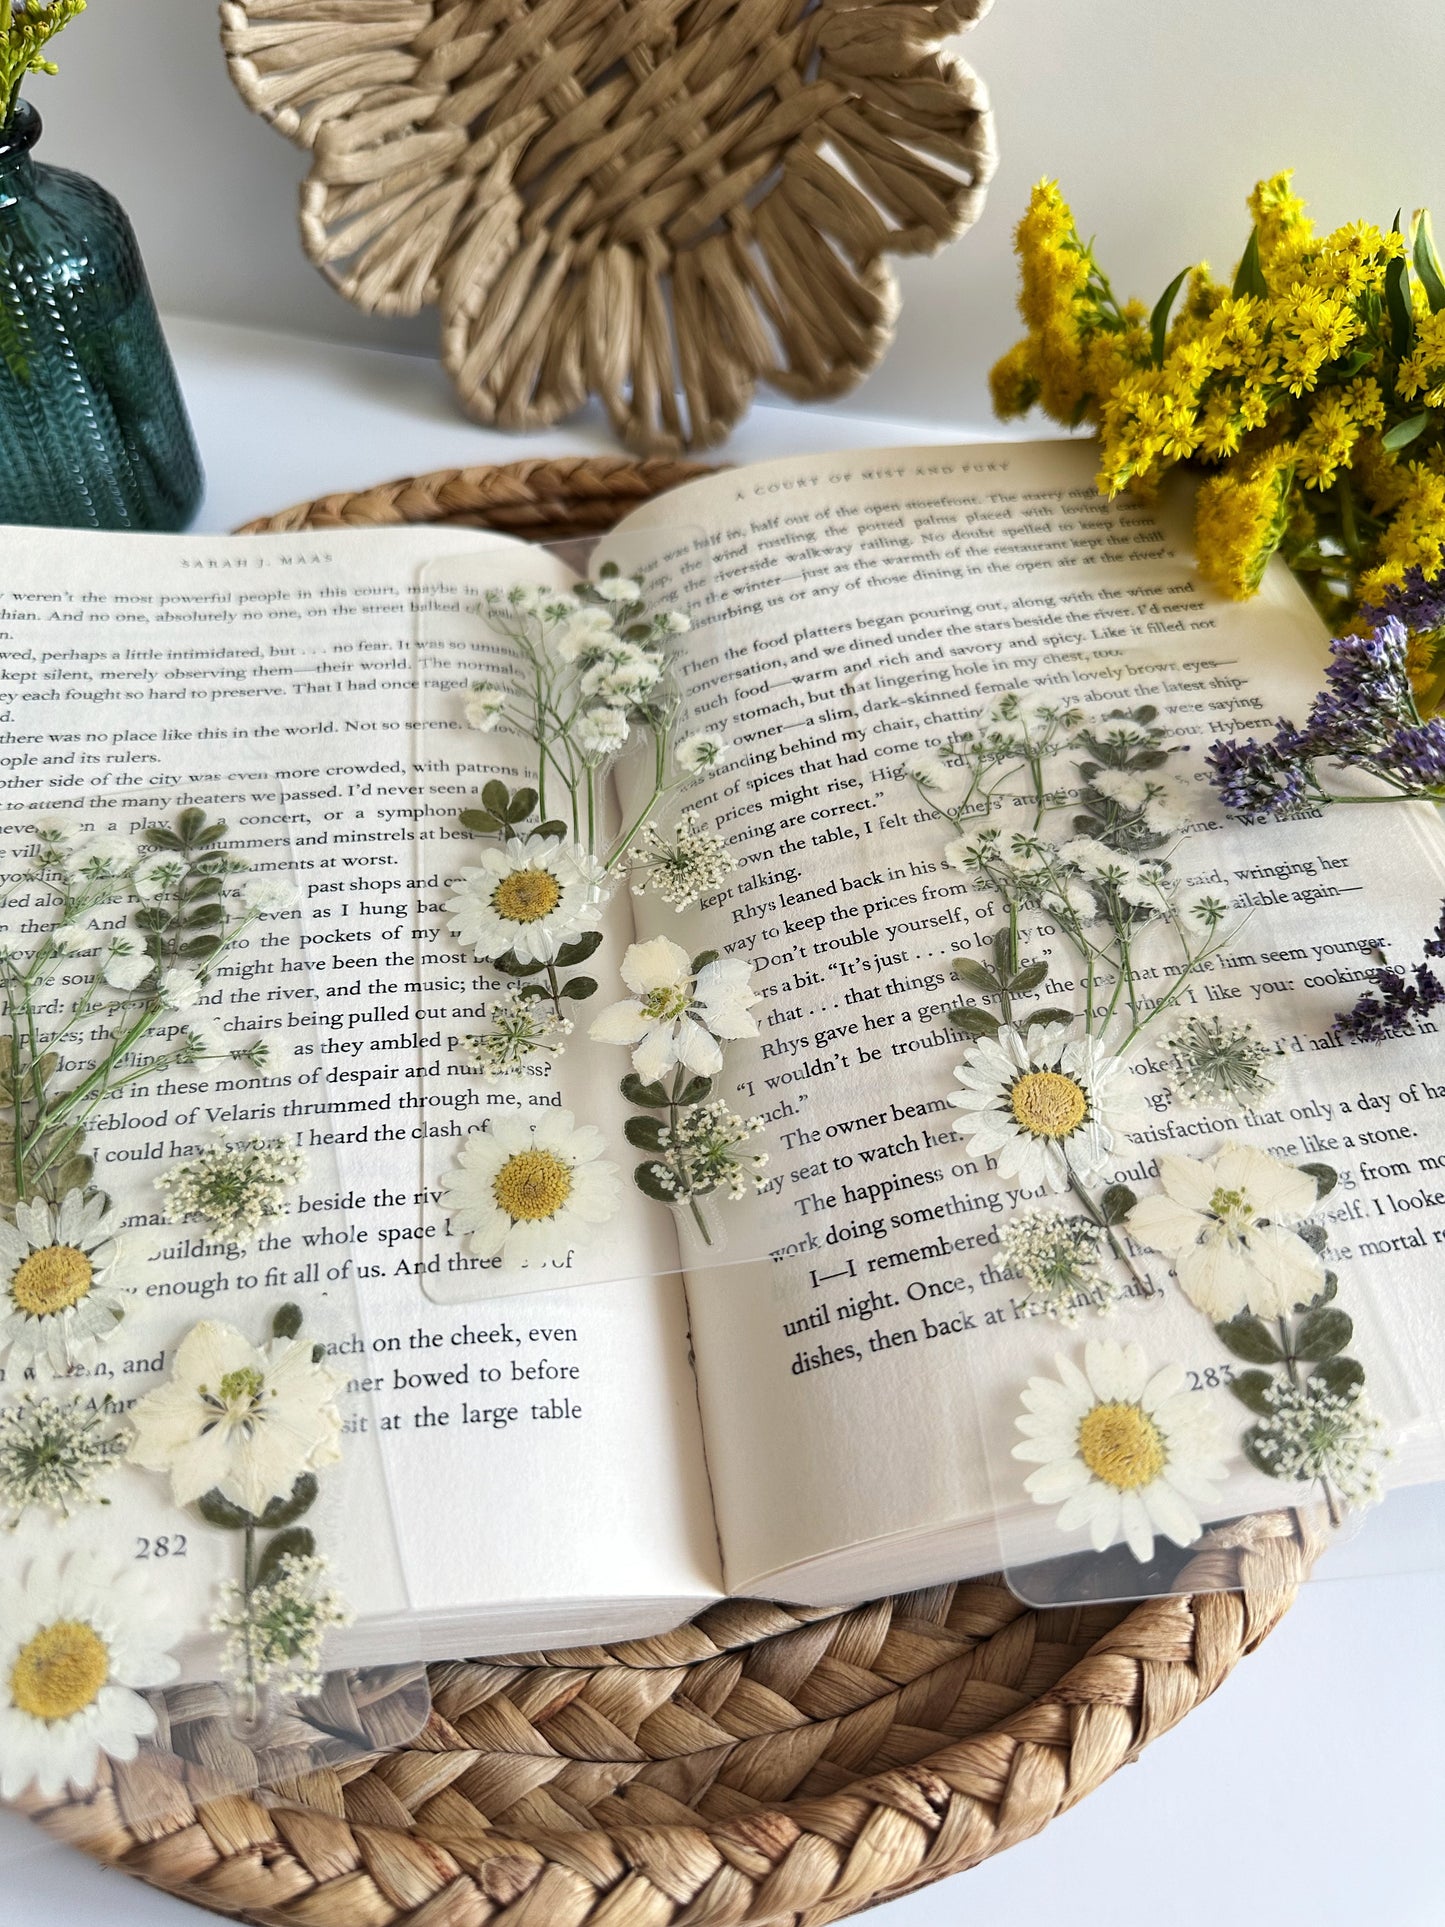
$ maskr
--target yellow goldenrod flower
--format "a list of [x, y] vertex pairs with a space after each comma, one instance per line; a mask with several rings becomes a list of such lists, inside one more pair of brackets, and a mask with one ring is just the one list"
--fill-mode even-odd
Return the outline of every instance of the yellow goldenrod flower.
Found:
[[1294, 451], [1288, 444], [1265, 447], [1234, 461], [1224, 472], [1209, 477], [1200, 485], [1195, 514], [1196, 553], [1200, 572], [1215, 588], [1232, 599], [1246, 599], [1257, 592], [1267, 564], [1278, 547], [1287, 526]]
[[1401, 363], [1397, 382], [1398, 392], [1405, 399], [1419, 401], [1424, 408], [1445, 407], [1445, 308], [1438, 313], [1425, 315], [1417, 320], [1414, 347]]

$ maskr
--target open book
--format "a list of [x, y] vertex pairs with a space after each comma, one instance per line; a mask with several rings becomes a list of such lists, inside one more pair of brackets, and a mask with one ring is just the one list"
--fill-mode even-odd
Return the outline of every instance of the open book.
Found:
[[[227, 820], [236, 848], [265, 871], [295, 871], [305, 910], [258, 926], [210, 979], [205, 1007], [224, 1028], [280, 1024], [298, 1048], [276, 1076], [170, 1075], [118, 1100], [97, 1130], [98, 1170], [140, 1252], [123, 1325], [97, 1370], [122, 1404], [163, 1380], [185, 1330], [202, 1317], [256, 1329], [289, 1300], [348, 1381], [343, 1461], [327, 1476], [318, 1532], [357, 1617], [328, 1650], [340, 1664], [555, 1646], [659, 1631], [729, 1593], [825, 1604], [928, 1585], [1064, 1549], [1050, 1512], [1030, 1503], [1007, 1447], [1023, 1385], [1089, 1336], [1030, 1315], [998, 1261], [998, 1225], [1035, 1193], [964, 1150], [949, 1101], [966, 1040], [943, 1019], [960, 994], [950, 960], [981, 945], [989, 904], [940, 860], [941, 828], [903, 768], [1006, 691], [1050, 692], [1093, 713], [1150, 703], [1188, 755], [1194, 810], [1175, 860], [1251, 913], [1236, 945], [1197, 974], [1193, 1007], [1251, 1014], [1286, 1049], [1278, 1092], [1246, 1120], [1186, 1109], [1171, 1094], [1152, 1044], [1135, 1072], [1144, 1110], [1123, 1158], [1125, 1179], [1145, 1189], [1160, 1151], [1213, 1152], [1235, 1131], [1287, 1159], [1335, 1165], [1330, 1250], [1402, 1482], [1444, 1475], [1445, 1341], [1435, 1256], [1445, 1225], [1445, 1048], [1435, 1034], [1364, 1048], [1329, 1037], [1383, 938], [1415, 950], [1445, 894], [1445, 830], [1425, 807], [1334, 808], [1259, 828], [1225, 820], [1202, 777], [1206, 746], [1306, 709], [1326, 659], [1324, 629], [1282, 569], [1242, 608], [1200, 589], [1183, 542], [1145, 506], [1097, 498], [1088, 445], [1049, 443], [856, 453], [722, 472], [636, 510], [599, 548], [694, 618], [674, 670], [689, 725], [722, 733], [733, 754], [688, 794], [740, 860], [728, 884], [687, 912], [619, 889], [608, 906], [609, 1003], [621, 947], [657, 936], [749, 959], [760, 1031], [727, 1057], [740, 1102], [764, 1119], [769, 1185], [723, 1214], [725, 1241], [705, 1249], [668, 1209], [628, 1187], [622, 1209], [566, 1266], [529, 1276], [468, 1258], [437, 1197], [458, 1140], [515, 1107], [556, 1102], [598, 1127], [625, 1173], [623, 1052], [576, 1032], [553, 1077], [508, 1095], [454, 1061], [485, 976], [446, 927], [446, 891], [472, 847], [456, 818], [490, 777], [527, 779], [526, 745], [466, 727], [461, 694], [488, 673], [498, 645], [475, 611], [486, 590], [572, 579], [561, 558], [493, 534], [418, 529], [231, 538], [106, 538], [10, 529], [0, 579], [0, 826], [7, 852], [23, 847], [36, 813], [61, 809], [128, 835], [189, 805]], [[312, 1168], [287, 1218], [243, 1250], [165, 1221], [154, 1178], [222, 1127], [294, 1134]], [[180, 1522], [160, 1482], [127, 1465], [103, 1526], [195, 1600], [194, 1625], [235, 1551], [223, 1535]], [[1152, 1356], [1175, 1360], [1204, 1394], [1230, 1371], [1229, 1354], [1156, 1257], [1137, 1254]], [[1294, 1493], [1234, 1456], [1214, 1518], [1289, 1502]], [[620, 816], [644, 777], [623, 757], [604, 802]], [[1051, 966], [1050, 1003], [1077, 989], [1061, 955]]]

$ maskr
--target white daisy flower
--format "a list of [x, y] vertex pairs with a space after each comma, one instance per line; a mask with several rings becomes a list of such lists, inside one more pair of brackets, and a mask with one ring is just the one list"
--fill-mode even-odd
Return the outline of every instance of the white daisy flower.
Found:
[[152, 972], [154, 967], [141, 939], [130, 932], [119, 932], [110, 937], [101, 969], [102, 980], [112, 988], [127, 991], [136, 989]]
[[641, 586], [636, 579], [617, 574], [602, 576], [593, 584], [596, 593], [606, 602], [633, 602], [641, 599]]
[[169, 1476], [175, 1505], [186, 1507], [213, 1490], [255, 1516], [273, 1500], [289, 1497], [299, 1476], [339, 1461], [342, 1423], [336, 1400], [340, 1379], [314, 1359], [311, 1341], [278, 1339], [261, 1349], [229, 1325], [206, 1320], [191, 1329], [176, 1351], [171, 1380], [142, 1398], [130, 1414], [133, 1435], [127, 1456], [131, 1463]]
[[1261, 1318], [1279, 1318], [1322, 1288], [1324, 1269], [1320, 1256], [1290, 1227], [1311, 1213], [1319, 1197], [1313, 1177], [1247, 1144], [1235, 1144], [1207, 1160], [1164, 1154], [1158, 1160], [1162, 1192], [1140, 1200], [1125, 1222], [1138, 1243], [1169, 1256], [1185, 1296], [1214, 1322], [1228, 1320], [1246, 1308]]
[[276, 875], [255, 874], [246, 877], [239, 887], [240, 898], [247, 908], [260, 914], [275, 914], [295, 908], [299, 900], [298, 890], [290, 880]]
[[69, 874], [97, 880], [122, 876], [135, 868], [140, 856], [139, 848], [132, 839], [118, 834], [102, 832], [83, 837], [64, 851], [64, 866]]
[[132, 881], [137, 895], [144, 901], [150, 901], [176, 885], [185, 874], [186, 864], [183, 858], [174, 852], [157, 852], [143, 858], [134, 871]]
[[617, 640], [611, 612], [593, 605], [588, 605], [579, 609], [548, 636], [548, 648], [562, 661], [571, 663], [586, 655], [610, 648]]
[[604, 705], [584, 713], [573, 727], [572, 735], [575, 745], [585, 759], [595, 763], [615, 754], [625, 745], [629, 732], [628, 716], [625, 710]]
[[969, 1156], [996, 1158], [999, 1176], [1030, 1186], [1042, 1183], [1054, 1193], [1068, 1190], [1071, 1176], [1086, 1184], [1104, 1174], [1117, 1136], [1136, 1127], [1140, 1119], [1123, 1059], [1103, 1052], [1090, 1038], [1071, 1039], [1067, 1025], [1031, 1026], [1026, 1035], [1009, 1026], [975, 1044], [953, 1074], [964, 1090], [949, 1100], [960, 1109], [953, 1128], [968, 1139]]
[[84, 924], [71, 923], [57, 927], [52, 934], [52, 942], [55, 949], [63, 955], [73, 956], [91, 953], [100, 947], [100, 934]]
[[564, 943], [595, 922], [606, 899], [606, 876], [600, 864], [578, 845], [555, 837], [482, 848], [458, 879], [447, 905], [449, 927], [462, 944], [472, 949], [479, 960], [491, 960], [512, 953], [522, 962], [550, 962]]
[[677, 1065], [703, 1076], [715, 1076], [722, 1066], [723, 1054], [718, 1041], [758, 1035], [757, 1021], [749, 1014], [759, 995], [750, 988], [750, 966], [742, 959], [720, 958], [706, 964], [694, 977], [688, 953], [670, 939], [660, 937], [628, 947], [619, 968], [624, 984], [634, 995], [602, 1012], [589, 1027], [593, 1041], [633, 1046], [633, 1065], [639, 1076], [650, 1082], [661, 1079]]
[[156, 993], [164, 1009], [175, 1011], [189, 1009], [197, 1003], [204, 989], [203, 980], [195, 971], [183, 966], [172, 966], [162, 973]]
[[620, 1206], [621, 1190], [615, 1165], [603, 1160], [604, 1137], [593, 1125], [577, 1125], [572, 1113], [561, 1109], [535, 1121], [511, 1116], [493, 1120], [488, 1130], [469, 1134], [461, 1145], [454, 1168], [443, 1175], [440, 1189], [453, 1231], [468, 1240], [468, 1249], [479, 1258], [500, 1257], [507, 1267], [534, 1265], [564, 1258], [598, 1226], [613, 1218]]
[[1213, 1505], [1225, 1476], [1223, 1427], [1207, 1395], [1185, 1391], [1185, 1371], [1170, 1363], [1151, 1373], [1141, 1346], [1094, 1339], [1085, 1346], [1083, 1371], [1061, 1354], [1054, 1357], [1057, 1378], [1033, 1377], [1021, 1397], [1026, 1413], [1015, 1422], [1024, 1439], [1013, 1447], [1014, 1458], [1038, 1467], [1023, 1482], [1036, 1504], [1061, 1506], [1056, 1523], [1061, 1531], [1087, 1530], [1093, 1548], [1100, 1553], [1121, 1538], [1141, 1563], [1151, 1558], [1156, 1534], [1184, 1547], [1198, 1539], [1202, 1529], [1200, 1511]]
[[728, 758], [731, 746], [723, 739], [713, 734], [699, 732], [691, 735], [678, 744], [676, 751], [676, 765], [687, 774], [695, 775], [718, 766]]
[[482, 733], [490, 733], [501, 720], [508, 698], [507, 691], [493, 687], [481, 687], [469, 691], [464, 699], [464, 715], [469, 726]]
[[0, 1579], [0, 1798], [13, 1799], [32, 1787], [45, 1799], [56, 1800], [69, 1786], [83, 1792], [95, 1785], [102, 1755], [124, 1762], [136, 1758], [140, 1741], [155, 1733], [157, 1716], [138, 1690], [169, 1684], [180, 1670], [167, 1649], [176, 1631], [144, 1568], [115, 1564], [87, 1551], [74, 1551], [64, 1563], [52, 1553], [36, 1556], [23, 1577], [13, 1572]]
[[13, 1224], [0, 1220], [0, 1353], [8, 1353], [9, 1369], [17, 1378], [31, 1365], [61, 1374], [94, 1360], [100, 1342], [111, 1334], [123, 1314], [120, 1250], [115, 1240], [117, 1223], [101, 1197], [71, 1189], [56, 1207], [41, 1201], [21, 1201], [13, 1207]]

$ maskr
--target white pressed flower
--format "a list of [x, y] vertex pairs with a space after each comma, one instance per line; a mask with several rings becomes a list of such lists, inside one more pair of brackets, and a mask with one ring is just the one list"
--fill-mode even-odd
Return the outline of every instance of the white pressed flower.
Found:
[[738, 865], [724, 839], [700, 827], [702, 819], [698, 809], [683, 810], [670, 836], [649, 823], [636, 845], [629, 864], [630, 875], [643, 881], [632, 886], [641, 893], [651, 889], [679, 913], [717, 888]]
[[1225, 1476], [1223, 1427], [1207, 1395], [1185, 1391], [1186, 1374], [1173, 1363], [1151, 1372], [1141, 1346], [1094, 1339], [1085, 1346], [1083, 1370], [1061, 1354], [1053, 1359], [1057, 1378], [1032, 1377], [1021, 1399], [1026, 1411], [1015, 1423], [1023, 1439], [1013, 1447], [1013, 1457], [1037, 1467], [1023, 1483], [1036, 1504], [1061, 1506], [1056, 1523], [1061, 1531], [1087, 1530], [1092, 1547], [1100, 1553], [1121, 1538], [1141, 1563], [1151, 1558], [1156, 1534], [1182, 1547], [1193, 1543], [1201, 1534], [1200, 1510], [1213, 1505]]
[[657, 619], [663, 634], [679, 634], [689, 632], [692, 627], [692, 618], [686, 611], [666, 611]]
[[641, 597], [641, 587], [638, 580], [619, 574], [601, 576], [593, 584], [594, 591], [605, 601], [611, 603], [639, 601]]
[[146, 856], [136, 867], [131, 879], [137, 895], [144, 901], [150, 901], [176, 886], [184, 876], [187, 868], [184, 858], [173, 852], [157, 852]]
[[[259, 1229], [285, 1215], [288, 1195], [306, 1175], [307, 1159], [293, 1138], [256, 1133], [235, 1143], [223, 1137], [193, 1158], [174, 1167], [155, 1180], [167, 1200], [167, 1218], [171, 1223], [199, 1218], [216, 1240], [246, 1243]], [[222, 1054], [231, 1054], [228, 1042]]]
[[118, 834], [102, 832], [82, 837], [65, 850], [63, 861], [67, 872], [73, 876], [97, 880], [119, 877], [133, 870], [139, 859], [139, 849], [132, 839]]
[[658, 1081], [677, 1065], [703, 1076], [715, 1076], [724, 1058], [718, 1041], [758, 1035], [758, 1024], [749, 1012], [759, 995], [750, 988], [750, 965], [739, 959], [719, 958], [707, 963], [694, 975], [687, 951], [663, 936], [629, 947], [621, 962], [620, 975], [633, 996], [606, 1009], [593, 1022], [588, 1033], [593, 1040], [631, 1046], [634, 1069], [646, 1082]]
[[105, 983], [112, 988], [125, 991], [135, 990], [152, 973], [154, 966], [140, 937], [128, 932], [118, 932], [109, 937], [100, 972]]
[[1143, 874], [1141, 867], [1135, 859], [1113, 849], [1096, 839], [1081, 836], [1073, 839], [1063, 845], [1059, 853], [1062, 862], [1104, 885], [1117, 889], [1124, 884], [1137, 884]]
[[730, 752], [730, 745], [718, 736], [703, 732], [690, 735], [678, 744], [676, 751], [676, 765], [687, 774], [696, 775], [716, 767], [726, 760]]
[[1148, 780], [1138, 772], [1115, 768], [1100, 768], [1089, 780], [1093, 789], [1126, 810], [1139, 810], [1149, 798], [1150, 788]]
[[937, 751], [925, 750], [913, 754], [905, 764], [905, 772], [912, 781], [931, 798], [940, 802], [953, 799], [962, 792], [963, 780], [960, 772], [943, 758]]
[[1381, 1496], [1379, 1462], [1383, 1452], [1383, 1427], [1358, 1384], [1340, 1392], [1312, 1375], [1297, 1384], [1277, 1376], [1263, 1395], [1269, 1412], [1251, 1431], [1250, 1442], [1254, 1457], [1276, 1478], [1303, 1482], [1324, 1481], [1350, 1505], [1371, 1504]]
[[603, 705], [583, 713], [573, 727], [572, 738], [577, 749], [587, 762], [598, 763], [620, 751], [627, 741], [630, 728], [626, 710]]
[[651, 1163], [652, 1174], [674, 1201], [710, 1195], [722, 1189], [733, 1202], [764, 1187], [767, 1153], [746, 1152], [741, 1148], [764, 1129], [761, 1117], [740, 1117], [721, 1101], [713, 1100], [683, 1109], [675, 1128], [660, 1132], [661, 1159]]
[[246, 1064], [260, 1075], [268, 1077], [278, 1076], [288, 1069], [292, 1061], [292, 1051], [280, 1031], [270, 1030], [253, 1034], [245, 1040], [236, 1040], [232, 1046], [232, 1054], [239, 1061]]
[[1230, 915], [1231, 904], [1227, 894], [1215, 886], [1182, 890], [1175, 895], [1169, 905], [1171, 914], [1186, 937], [1202, 941], [1213, 940]]
[[208, 1018], [191, 1016], [186, 1022], [184, 1035], [179, 1054], [179, 1061], [193, 1064], [219, 1061], [230, 1056], [232, 1051], [231, 1041], [218, 1024]]
[[468, 725], [479, 732], [488, 733], [497, 727], [502, 718], [508, 699], [508, 693], [500, 688], [485, 686], [470, 690], [464, 698], [464, 713]]
[[121, 1447], [112, 1429], [112, 1409], [108, 1399], [41, 1397], [27, 1392], [18, 1403], [0, 1411], [0, 1509], [9, 1510], [12, 1524], [32, 1506], [68, 1518], [72, 1508], [94, 1501], [96, 1485], [113, 1469]]
[[84, 924], [70, 923], [56, 927], [52, 935], [52, 942], [55, 949], [64, 955], [72, 956], [91, 953], [100, 947], [101, 934]]
[[1071, 1176], [1087, 1184], [1104, 1172], [1117, 1136], [1136, 1127], [1139, 1119], [1123, 1059], [1104, 1052], [1090, 1038], [1071, 1039], [1065, 1025], [1031, 1026], [1026, 1035], [1009, 1026], [973, 1046], [953, 1074], [964, 1090], [950, 1099], [960, 1112], [953, 1129], [967, 1138], [970, 1157], [995, 1157], [1000, 1176], [1062, 1192], [1069, 1188]]
[[23, 1577], [13, 1573], [0, 1579], [0, 1798], [13, 1799], [32, 1787], [44, 1798], [56, 1800], [68, 1786], [85, 1792], [95, 1784], [102, 1755], [125, 1763], [137, 1757], [139, 1742], [155, 1733], [157, 1716], [140, 1691], [170, 1683], [180, 1670], [167, 1649], [174, 1635], [164, 1600], [149, 1583], [147, 1569], [130, 1562], [118, 1566], [89, 1551], [75, 1551], [63, 1562], [51, 1553], [35, 1557]]
[[441, 1177], [441, 1199], [455, 1234], [466, 1239], [470, 1253], [482, 1258], [500, 1257], [507, 1267], [535, 1265], [565, 1257], [619, 1210], [621, 1195], [616, 1166], [602, 1159], [603, 1134], [591, 1125], [577, 1125], [571, 1112], [560, 1109], [534, 1121], [511, 1116], [492, 1120], [489, 1129], [467, 1135], [459, 1149], [455, 1166]]
[[187, 1507], [212, 1491], [257, 1517], [271, 1501], [289, 1498], [299, 1477], [339, 1461], [342, 1421], [335, 1401], [341, 1380], [314, 1358], [311, 1341], [278, 1339], [259, 1348], [231, 1326], [205, 1320], [191, 1329], [176, 1350], [171, 1379], [139, 1400], [130, 1415], [132, 1434], [127, 1456], [131, 1463], [168, 1476], [175, 1505]]
[[1279, 1047], [1270, 1045], [1251, 1019], [1229, 1022], [1214, 1013], [1185, 1016], [1165, 1038], [1172, 1051], [1170, 1070], [1177, 1094], [1187, 1104], [1216, 1105], [1232, 1112], [1253, 1108], [1274, 1092], [1279, 1078], [1270, 1064], [1280, 1056]]
[[8, 1354], [9, 1370], [18, 1377], [31, 1365], [64, 1375], [74, 1366], [92, 1364], [101, 1341], [112, 1334], [123, 1313], [119, 1247], [114, 1237], [117, 1226], [102, 1197], [72, 1190], [54, 1207], [42, 1201], [23, 1201], [13, 1206], [13, 1224], [0, 1220], [0, 1354]]
[[1163, 1154], [1157, 1159], [1162, 1192], [1138, 1201], [1126, 1221], [1129, 1232], [1141, 1245], [1169, 1256], [1182, 1290], [1194, 1305], [1215, 1322], [1229, 1320], [1246, 1308], [1263, 1319], [1279, 1318], [1322, 1288], [1324, 1268], [1317, 1252], [1289, 1226], [1305, 1218], [1317, 1203], [1318, 1189], [1312, 1176], [1247, 1144], [1235, 1144], [1206, 1160]]
[[999, 1236], [1000, 1263], [1007, 1274], [1021, 1280], [1026, 1285], [1025, 1305], [1066, 1324], [1073, 1324], [1084, 1307], [1105, 1314], [1120, 1294], [1120, 1288], [1102, 1269], [1102, 1235], [1099, 1226], [1085, 1217], [1030, 1207], [1019, 1212], [1002, 1227]]
[[548, 648], [563, 662], [573, 663], [582, 657], [606, 650], [615, 645], [617, 638], [611, 613], [595, 605], [584, 605], [547, 636]]
[[300, 899], [297, 888], [289, 879], [275, 875], [253, 874], [246, 877], [239, 886], [239, 894], [242, 902], [248, 909], [260, 914], [274, 914], [287, 911], [295, 907]]
[[79, 819], [71, 815], [60, 813], [48, 813], [35, 820], [34, 832], [47, 861], [53, 859], [79, 842], [84, 833]]
[[1099, 913], [1098, 902], [1092, 891], [1077, 880], [1065, 879], [1059, 892], [1046, 892], [1041, 899], [1041, 906], [1051, 915], [1084, 922], [1097, 920]]
[[637, 699], [661, 678], [665, 664], [635, 643], [620, 641], [610, 645], [604, 657], [583, 671], [579, 685], [582, 695], [609, 705]]
[[555, 837], [524, 842], [513, 838], [503, 847], [485, 846], [461, 874], [448, 901], [448, 924], [454, 935], [481, 960], [493, 960], [511, 953], [521, 962], [550, 962], [564, 943], [595, 923], [605, 901], [606, 875], [597, 861], [578, 845]]
[[535, 1059], [552, 1057], [560, 1053], [573, 1027], [570, 1019], [558, 1019], [547, 1000], [527, 996], [524, 987], [515, 984], [486, 1008], [486, 1029], [458, 1039], [457, 1052], [473, 1068], [491, 1078], [513, 1074], [532, 1064]]
[[219, 1607], [211, 1622], [212, 1630], [227, 1635], [222, 1661], [223, 1675], [239, 1687], [269, 1687], [275, 1694], [309, 1698], [320, 1693], [323, 1683], [322, 1648], [327, 1630], [352, 1623], [354, 1615], [330, 1584], [327, 1563], [317, 1556], [299, 1557], [293, 1554], [281, 1559], [273, 1573], [249, 1594], [232, 1582], [222, 1586]]
[[162, 972], [157, 989], [157, 995], [164, 1009], [174, 1011], [190, 1009], [197, 1003], [204, 989], [204, 981], [194, 970], [183, 966], [173, 966]]

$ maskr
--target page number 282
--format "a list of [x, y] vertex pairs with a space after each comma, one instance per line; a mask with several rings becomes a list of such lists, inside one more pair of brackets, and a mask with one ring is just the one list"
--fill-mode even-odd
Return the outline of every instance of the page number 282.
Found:
[[149, 1538], [141, 1537], [137, 1539], [135, 1557], [139, 1560], [160, 1560], [170, 1558], [184, 1558], [187, 1554], [187, 1536], [183, 1534], [171, 1534]]

